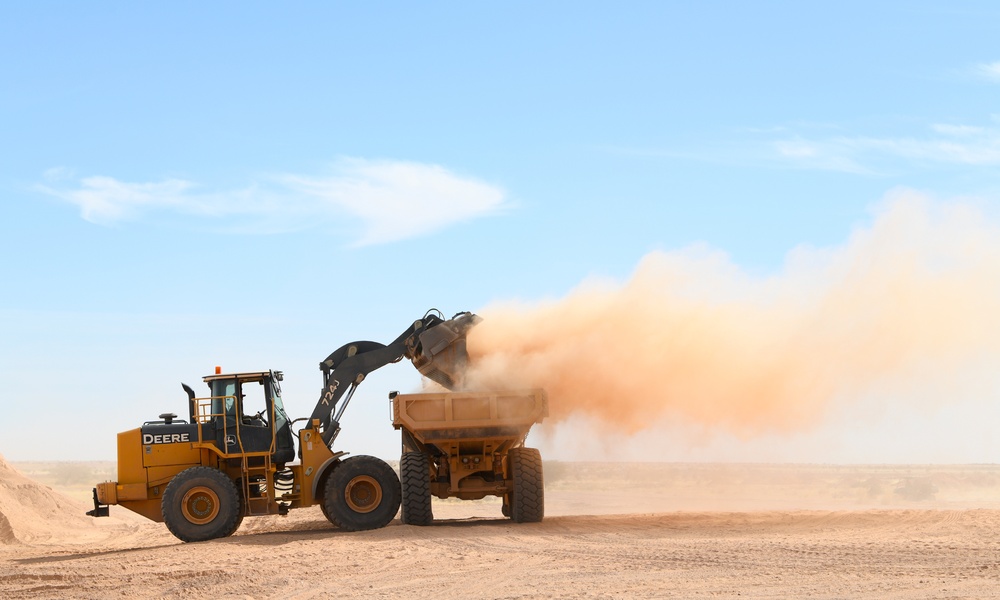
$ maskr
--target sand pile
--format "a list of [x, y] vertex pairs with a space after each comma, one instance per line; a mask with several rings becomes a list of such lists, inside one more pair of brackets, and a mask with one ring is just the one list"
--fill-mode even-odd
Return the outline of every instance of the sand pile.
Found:
[[64, 537], [68, 530], [77, 530], [83, 528], [92, 528], [91, 518], [85, 515], [86, 507], [23, 475], [5, 461], [0, 454], [0, 545], [6, 545], [31, 542]]

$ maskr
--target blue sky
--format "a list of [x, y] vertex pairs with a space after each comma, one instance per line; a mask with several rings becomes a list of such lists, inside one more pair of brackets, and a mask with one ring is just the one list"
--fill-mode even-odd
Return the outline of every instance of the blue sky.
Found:
[[[8, 380], [0, 450], [8, 459], [114, 459], [114, 434], [166, 411], [183, 412], [182, 380], [194, 385], [218, 363], [228, 370], [283, 369], [289, 412], [308, 415], [322, 383], [316, 364], [333, 349], [354, 339], [390, 340], [427, 309], [476, 310], [497, 300], [559, 298], [591, 276], [625, 280], [645, 254], [701, 243], [725, 251], [744, 271], [765, 277], [781, 268], [787, 252], [802, 245], [823, 247], [842, 243], [889, 191], [905, 186], [939, 198], [973, 198], [991, 214], [1000, 205], [1000, 9], [990, 2], [845, 2], [833, 4], [636, 2], [480, 3], [174, 3], [166, 5], [33, 2], [0, 6], [0, 190], [5, 215], [0, 221], [0, 359]], [[344, 420], [343, 448], [392, 458], [399, 441], [386, 420], [386, 392], [415, 387], [418, 375], [406, 365], [394, 365], [367, 380]], [[814, 453], [812, 460], [907, 461], [912, 455], [875, 446], [869, 451]], [[948, 460], [1000, 461], [1000, 447], [974, 447], [957, 438]], [[676, 455], [692, 460], [734, 456], [684, 449]], [[848, 433], [833, 428], [821, 433], [849, 448]]]

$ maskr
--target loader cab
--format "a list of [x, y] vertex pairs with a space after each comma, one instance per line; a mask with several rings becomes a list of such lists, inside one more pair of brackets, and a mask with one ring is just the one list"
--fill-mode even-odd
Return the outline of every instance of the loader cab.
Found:
[[271, 452], [273, 463], [284, 464], [294, 459], [294, 448], [289, 420], [285, 412], [281, 398], [280, 382], [283, 378], [280, 371], [211, 375], [204, 378], [210, 390], [210, 399], [202, 399], [203, 406], [199, 420], [206, 425], [205, 438], [214, 438], [219, 449], [228, 454], [237, 454]]

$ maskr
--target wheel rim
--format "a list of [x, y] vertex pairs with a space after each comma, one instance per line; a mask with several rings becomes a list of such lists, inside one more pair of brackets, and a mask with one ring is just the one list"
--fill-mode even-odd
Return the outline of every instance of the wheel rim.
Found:
[[197, 486], [188, 491], [182, 498], [181, 507], [182, 513], [185, 519], [194, 524], [202, 525], [210, 522], [218, 515], [220, 508], [219, 498], [215, 491], [205, 486]]
[[373, 511], [380, 504], [382, 497], [382, 491], [381, 486], [373, 477], [366, 475], [361, 475], [352, 479], [347, 485], [345, 489], [345, 499], [349, 507], [354, 511], [360, 513], [367, 513]]

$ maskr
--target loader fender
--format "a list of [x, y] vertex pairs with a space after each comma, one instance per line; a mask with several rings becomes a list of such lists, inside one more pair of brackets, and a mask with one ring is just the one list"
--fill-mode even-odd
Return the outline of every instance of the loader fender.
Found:
[[335, 467], [341, 462], [340, 458], [345, 453], [338, 453], [335, 456], [328, 459], [317, 469], [317, 473], [312, 482], [312, 492], [313, 498], [318, 498], [322, 497], [326, 477], [330, 474]]

